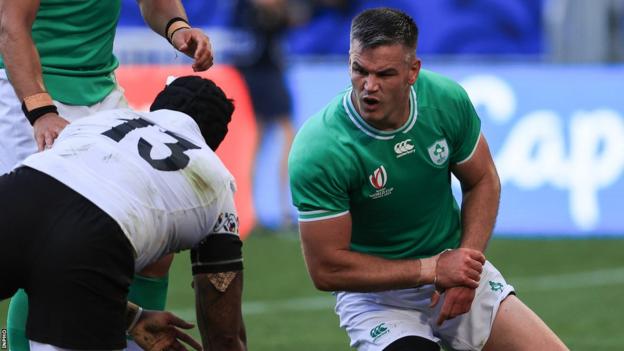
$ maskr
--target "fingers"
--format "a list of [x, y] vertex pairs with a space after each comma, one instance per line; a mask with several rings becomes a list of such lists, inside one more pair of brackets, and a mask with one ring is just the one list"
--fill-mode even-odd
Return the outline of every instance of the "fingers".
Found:
[[196, 350], [200, 351], [202, 350], [202, 346], [194, 339], [191, 336], [180, 330], [176, 330], [176, 337], [192, 347]]
[[170, 323], [178, 327], [180, 327], [184, 329], [192, 329], [194, 326], [194, 324], [187, 322], [183, 320], [175, 315], [171, 313], [170, 316]]
[[469, 254], [471, 258], [481, 263], [481, 265], [485, 264], [486, 259], [484, 254], [482, 252], [475, 250], [466, 249], [464, 250], [469, 250]]
[[193, 65], [193, 70], [197, 72], [198, 71], [205, 71], [213, 65], [213, 58], [211, 45], [209, 40], [200, 40], [197, 45], [194, 56], [195, 62]]
[[205, 71], [213, 65], [213, 60], [212, 47], [209, 39], [201, 30], [194, 28], [186, 30], [182, 30], [175, 32], [172, 41], [177, 49], [195, 60], [192, 67], [195, 72], [201, 71]]
[[456, 317], [469, 311], [477, 290], [462, 287], [450, 288], [445, 292], [445, 296], [441, 310], [436, 322], [439, 326], [446, 320]]
[[37, 147], [38, 151], [42, 151], [44, 149], [45, 143], [45, 135], [42, 133], [37, 133], [36, 131], [35, 135], [35, 139], [37, 144]]
[[434, 308], [436, 306], [440, 299], [441, 294], [440, 293], [438, 290], [435, 290], [431, 298], [431, 302], [429, 306], [430, 308]]
[[42, 116], [36, 120], [33, 126], [35, 139], [36, 141], [38, 150], [41, 151], [45, 148], [51, 148], [55, 140], [68, 123], [69, 122], [55, 113], [49, 113]]

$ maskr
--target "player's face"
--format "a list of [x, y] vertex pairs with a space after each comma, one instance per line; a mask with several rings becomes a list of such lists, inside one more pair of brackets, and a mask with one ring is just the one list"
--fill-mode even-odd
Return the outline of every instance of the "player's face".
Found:
[[386, 45], [373, 48], [363, 48], [356, 39], [351, 44], [349, 61], [351, 82], [353, 87], [352, 100], [359, 113], [368, 123], [381, 130], [393, 130], [403, 125], [409, 116], [409, 102], [410, 86], [415, 83], [420, 67], [420, 60], [415, 57], [415, 53], [401, 44]]

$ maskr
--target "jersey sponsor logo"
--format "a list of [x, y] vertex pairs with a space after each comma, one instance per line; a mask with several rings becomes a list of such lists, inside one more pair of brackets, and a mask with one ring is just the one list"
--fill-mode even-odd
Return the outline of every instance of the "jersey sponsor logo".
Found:
[[239, 229], [239, 220], [236, 214], [232, 213], [220, 213], [218, 217], [217, 221], [213, 229], [213, 233], [227, 233], [238, 234], [239, 232], [238, 227]]
[[370, 184], [375, 188], [375, 192], [369, 195], [373, 200], [378, 198], [387, 196], [391, 194], [394, 188], [386, 188], [385, 186], [388, 180], [388, 176], [383, 164], [373, 171], [373, 173], [369, 177]]
[[371, 184], [374, 188], [378, 190], [382, 189], [385, 185], [387, 181], [387, 174], [385, 169], [383, 165], [381, 165], [381, 166], [374, 170], [372, 175], [369, 176], [369, 180]]
[[390, 332], [389, 327], [384, 323], [380, 323], [370, 330], [369, 335], [370, 333], [371, 338], [373, 338], [373, 342], [377, 341], [380, 337]]
[[434, 164], [439, 166], [443, 164], [447, 161], [449, 154], [448, 145], [446, 139], [440, 139], [432, 144], [432, 145], [428, 147], [428, 152], [431, 159]]
[[397, 155], [397, 158], [410, 154], [415, 152], [415, 148], [413, 144], [411, 144], [411, 139], [406, 139], [394, 145], [394, 150]]

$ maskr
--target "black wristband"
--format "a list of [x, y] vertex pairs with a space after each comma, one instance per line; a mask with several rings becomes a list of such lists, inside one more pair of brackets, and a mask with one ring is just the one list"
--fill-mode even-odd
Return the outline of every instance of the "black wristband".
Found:
[[164, 34], [169, 43], [173, 44], [172, 43], [171, 39], [175, 31], [169, 35], [169, 29], [173, 23], [180, 21], [184, 22], [185, 23], [190, 26], [189, 22], [185, 19], [180, 17], [175, 17], [171, 19], [170, 19], [166, 25], [165, 29]]
[[31, 125], [34, 125], [37, 119], [44, 115], [48, 113], [54, 113], [59, 114], [56, 106], [52, 104], [52, 105], [41, 106], [30, 111], [27, 110], [25, 102], [22, 102], [22, 110], [25, 115], [29, 121]]

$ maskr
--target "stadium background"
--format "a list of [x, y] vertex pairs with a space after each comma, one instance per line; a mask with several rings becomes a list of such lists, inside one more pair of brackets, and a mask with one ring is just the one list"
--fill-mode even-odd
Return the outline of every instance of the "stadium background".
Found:
[[[556, 331], [572, 350], [620, 350], [624, 348], [623, 319], [624, 267], [623, 252], [624, 138], [624, 65], [609, 54], [577, 55], [598, 50], [579, 38], [582, 18], [563, 13], [556, 0], [397, 0], [389, 1], [348, 1], [338, 10], [319, 1], [311, 8], [310, 22], [290, 30], [283, 39], [287, 62], [287, 76], [294, 102], [294, 122], [297, 127], [348, 85], [347, 60], [349, 22], [353, 15], [366, 7], [389, 6], [403, 9], [412, 15], [420, 27], [419, 53], [424, 67], [454, 78], [466, 88], [481, 117], [500, 174], [503, 187], [500, 213], [488, 258], [498, 266], [526, 302]], [[184, 1], [192, 25], [204, 27], [211, 37], [218, 65], [207, 74], [218, 81], [238, 103], [232, 131], [220, 153], [239, 181], [237, 200], [246, 237], [244, 310], [250, 350], [348, 350], [348, 340], [332, 311], [332, 296], [314, 290], [305, 270], [295, 230], [279, 227], [280, 217], [277, 152], [283, 140], [277, 129], [270, 129], [258, 157], [259, 168], [252, 180], [253, 146], [257, 137], [250, 99], [240, 75], [227, 63], [254, 50], [254, 42], [233, 21], [237, 1], [228, 0]], [[145, 28], [134, 0], [125, 0], [115, 50], [122, 64], [118, 76], [134, 108], [144, 108], [167, 76], [189, 73], [186, 57], [175, 54], [166, 41]], [[172, 272], [168, 308], [190, 320], [195, 319], [187, 253], [177, 256]], [[598, 12], [586, 11], [595, 27], [601, 24]], [[6, 302], [0, 303], [0, 326], [5, 326]], [[576, 50], [564, 50], [559, 46], [576, 40]], [[624, 17], [609, 16], [620, 22], [613, 25], [623, 31]], [[595, 35], [591, 40], [601, 43], [609, 38]], [[624, 46], [624, 31], [619, 33], [620, 45]]]

